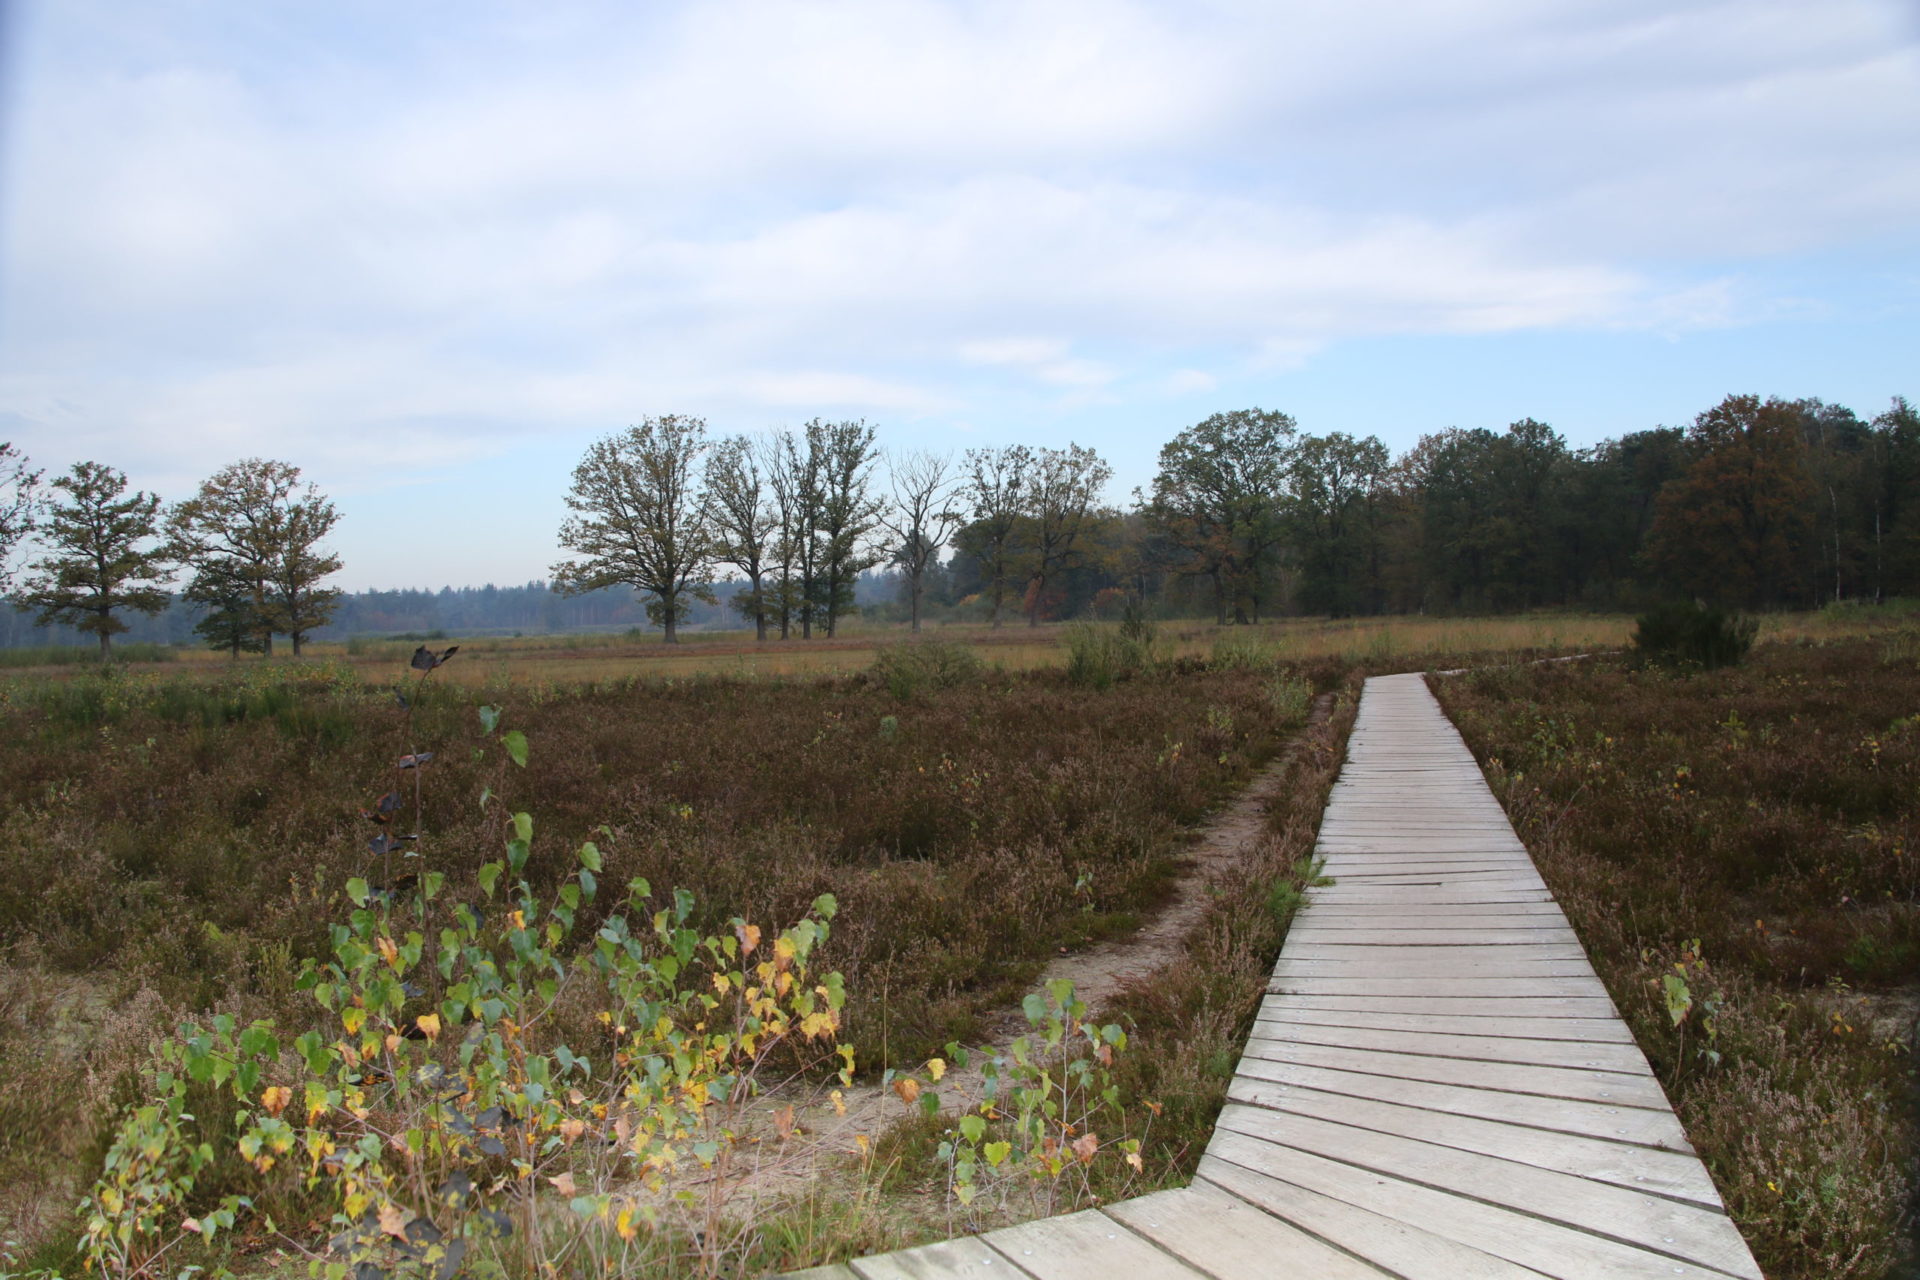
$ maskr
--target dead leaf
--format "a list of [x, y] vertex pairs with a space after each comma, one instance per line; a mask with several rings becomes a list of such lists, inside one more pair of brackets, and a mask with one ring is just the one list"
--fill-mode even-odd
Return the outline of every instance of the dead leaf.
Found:
[[291, 1090], [283, 1086], [271, 1086], [262, 1093], [262, 1105], [272, 1117], [278, 1118], [291, 1099]]
[[783, 1140], [788, 1139], [794, 1133], [795, 1117], [795, 1109], [791, 1104], [776, 1111], [773, 1118], [777, 1134]]
[[573, 1176], [571, 1172], [565, 1172], [557, 1176], [551, 1177], [547, 1180], [562, 1195], [571, 1197], [577, 1194], [577, 1190]]
[[378, 1220], [380, 1228], [383, 1232], [403, 1241], [407, 1239], [406, 1233], [407, 1219], [406, 1214], [397, 1206], [389, 1202], [380, 1206], [378, 1210]]
[[1097, 1153], [1099, 1146], [1097, 1135], [1090, 1130], [1071, 1144], [1071, 1149], [1082, 1164], [1089, 1164]]
[[900, 1076], [893, 1083], [892, 1088], [905, 1104], [911, 1105], [915, 1102], [921, 1091], [920, 1083], [911, 1076]]

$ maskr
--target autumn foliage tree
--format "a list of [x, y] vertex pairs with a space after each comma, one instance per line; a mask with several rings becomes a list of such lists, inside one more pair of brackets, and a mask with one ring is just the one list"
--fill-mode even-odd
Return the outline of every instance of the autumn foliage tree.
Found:
[[1686, 438], [1693, 456], [1685, 472], [1661, 491], [1645, 554], [1661, 578], [1675, 589], [1710, 602], [1750, 607], [1782, 602], [1799, 576], [1804, 545], [1812, 530], [1813, 491], [1798, 407], [1789, 401], [1733, 395], [1697, 417]]

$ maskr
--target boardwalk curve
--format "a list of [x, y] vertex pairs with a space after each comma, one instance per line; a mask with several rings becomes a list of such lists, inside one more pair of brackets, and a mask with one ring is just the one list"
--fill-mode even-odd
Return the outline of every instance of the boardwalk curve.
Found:
[[1291, 928], [1212, 1139], [1192, 1185], [1074, 1214], [801, 1273], [811, 1280], [929, 1280], [938, 1277], [1062, 1280], [1203, 1276], [1238, 1277], [1570, 1278], [1762, 1276], [1651, 1071], [1465, 745], [1417, 674], [1369, 679], [1316, 845], [1330, 883], [1315, 888]]

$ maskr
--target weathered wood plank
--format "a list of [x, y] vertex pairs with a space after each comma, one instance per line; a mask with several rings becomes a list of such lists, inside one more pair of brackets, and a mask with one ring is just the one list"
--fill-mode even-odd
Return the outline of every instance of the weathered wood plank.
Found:
[[1319, 996], [1317, 995], [1270, 995], [1262, 1002], [1261, 1011], [1284, 1009], [1309, 1009], [1403, 1013], [1428, 1013], [1547, 1018], [1612, 1018], [1617, 1016], [1610, 999], [1575, 997], [1508, 997], [1494, 1002], [1472, 997]]
[[1197, 1182], [1187, 1189], [1162, 1192], [1114, 1204], [1107, 1213], [1184, 1261], [1216, 1277], [1296, 1276], [1327, 1280], [1378, 1280], [1385, 1273], [1336, 1249], [1254, 1205], [1209, 1183]]
[[1344, 1047], [1330, 1047], [1293, 1040], [1256, 1039], [1249, 1043], [1246, 1056], [1277, 1062], [1290, 1062], [1417, 1080], [1491, 1088], [1603, 1103], [1671, 1110], [1657, 1080], [1641, 1074], [1505, 1063], [1407, 1053], [1390, 1053]]
[[1489, 1035], [1618, 1044], [1633, 1043], [1631, 1034], [1620, 1021], [1608, 1018], [1557, 1018], [1499, 1014], [1389, 1013], [1289, 1008], [1276, 1000], [1258, 1012], [1261, 1021], [1379, 1030], [1467, 1035]]
[[1474, 1086], [1444, 1084], [1251, 1058], [1242, 1060], [1228, 1094], [1239, 1101], [1282, 1108], [1293, 1089], [1302, 1087], [1445, 1112], [1685, 1152], [1692, 1151], [1681, 1126], [1670, 1111], [1505, 1091]]
[[1722, 1203], [1702, 1163], [1690, 1152], [1665, 1151], [1628, 1143], [1624, 1124], [1600, 1137], [1435, 1110], [1419, 1106], [1292, 1086], [1242, 1089], [1242, 1104], [1374, 1131], [1684, 1200], [1718, 1209]]
[[1760, 1280], [1760, 1274], [1731, 1220], [1718, 1210], [1494, 1157], [1328, 1121], [1229, 1103], [1222, 1111], [1219, 1128], [1455, 1193], [1516, 1209], [1553, 1222], [1649, 1247], [1655, 1244], [1676, 1257]]
[[1015, 1274], [1005, 1258], [978, 1238], [969, 1236], [856, 1260], [849, 1264], [863, 1280], [1014, 1280]]
[[1112, 1280], [1116, 1274], [1144, 1280], [1188, 1280], [1205, 1274], [1176, 1259], [1120, 1222], [1094, 1209], [992, 1231], [979, 1238], [1036, 1280]]
[[[1409, 1277], [1445, 1278], [1473, 1273], [1464, 1269], [1476, 1254], [1491, 1257], [1531, 1278], [1544, 1274], [1566, 1280], [1671, 1280], [1675, 1274], [1706, 1276], [1678, 1258], [1490, 1204], [1303, 1152], [1277, 1150], [1250, 1137], [1224, 1134], [1200, 1161], [1199, 1176], [1244, 1196], [1286, 1220], [1347, 1246], [1348, 1240], [1329, 1234], [1343, 1227], [1342, 1209], [1364, 1204], [1379, 1224], [1393, 1223], [1454, 1248], [1453, 1256], [1388, 1256], [1383, 1247], [1392, 1237], [1376, 1241], [1371, 1233], [1353, 1232], [1353, 1249]], [[1284, 1175], [1267, 1175], [1268, 1169], [1284, 1169]]]

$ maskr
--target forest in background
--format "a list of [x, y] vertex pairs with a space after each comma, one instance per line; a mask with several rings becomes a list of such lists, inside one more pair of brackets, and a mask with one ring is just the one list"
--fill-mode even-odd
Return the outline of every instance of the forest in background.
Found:
[[[869, 620], [907, 618], [916, 577], [922, 614], [933, 621], [985, 621], [993, 595], [1031, 621], [1115, 615], [1130, 594], [1152, 615], [1213, 616], [1222, 622], [1311, 614], [1483, 613], [1559, 607], [1632, 610], [1661, 597], [1699, 598], [1738, 608], [1806, 608], [1843, 600], [1920, 594], [1920, 414], [1902, 398], [1872, 420], [1816, 399], [1730, 397], [1685, 427], [1659, 427], [1573, 450], [1550, 426], [1527, 418], [1503, 430], [1450, 429], [1426, 436], [1394, 459], [1377, 438], [1302, 434], [1288, 415], [1252, 409], [1214, 416], [1181, 432], [1163, 450], [1150, 493], [1136, 492], [1126, 509], [1097, 493], [1076, 515], [1065, 550], [1042, 545], [1060, 532], [1032, 509], [997, 522], [981, 503], [982, 469], [1019, 460], [1020, 449], [969, 451], [925, 514], [952, 516], [948, 542], [929, 558], [921, 535], [891, 531], [884, 516], [894, 512], [869, 467], [867, 500], [875, 513], [856, 560], [849, 603]], [[311, 638], [615, 631], [650, 628], [648, 595], [627, 585], [566, 592], [540, 581], [517, 585], [343, 592]], [[176, 591], [162, 612], [125, 614], [124, 640], [192, 644], [207, 608]], [[684, 596], [682, 626], [695, 631], [751, 626], [749, 584], [737, 578], [713, 585], [713, 600]], [[0, 606], [0, 646], [87, 643], [84, 633], [67, 626], [36, 626], [34, 612], [19, 605]], [[1103, 484], [1105, 467], [1091, 450], [1072, 450]], [[918, 536], [920, 568], [904, 564]]]

